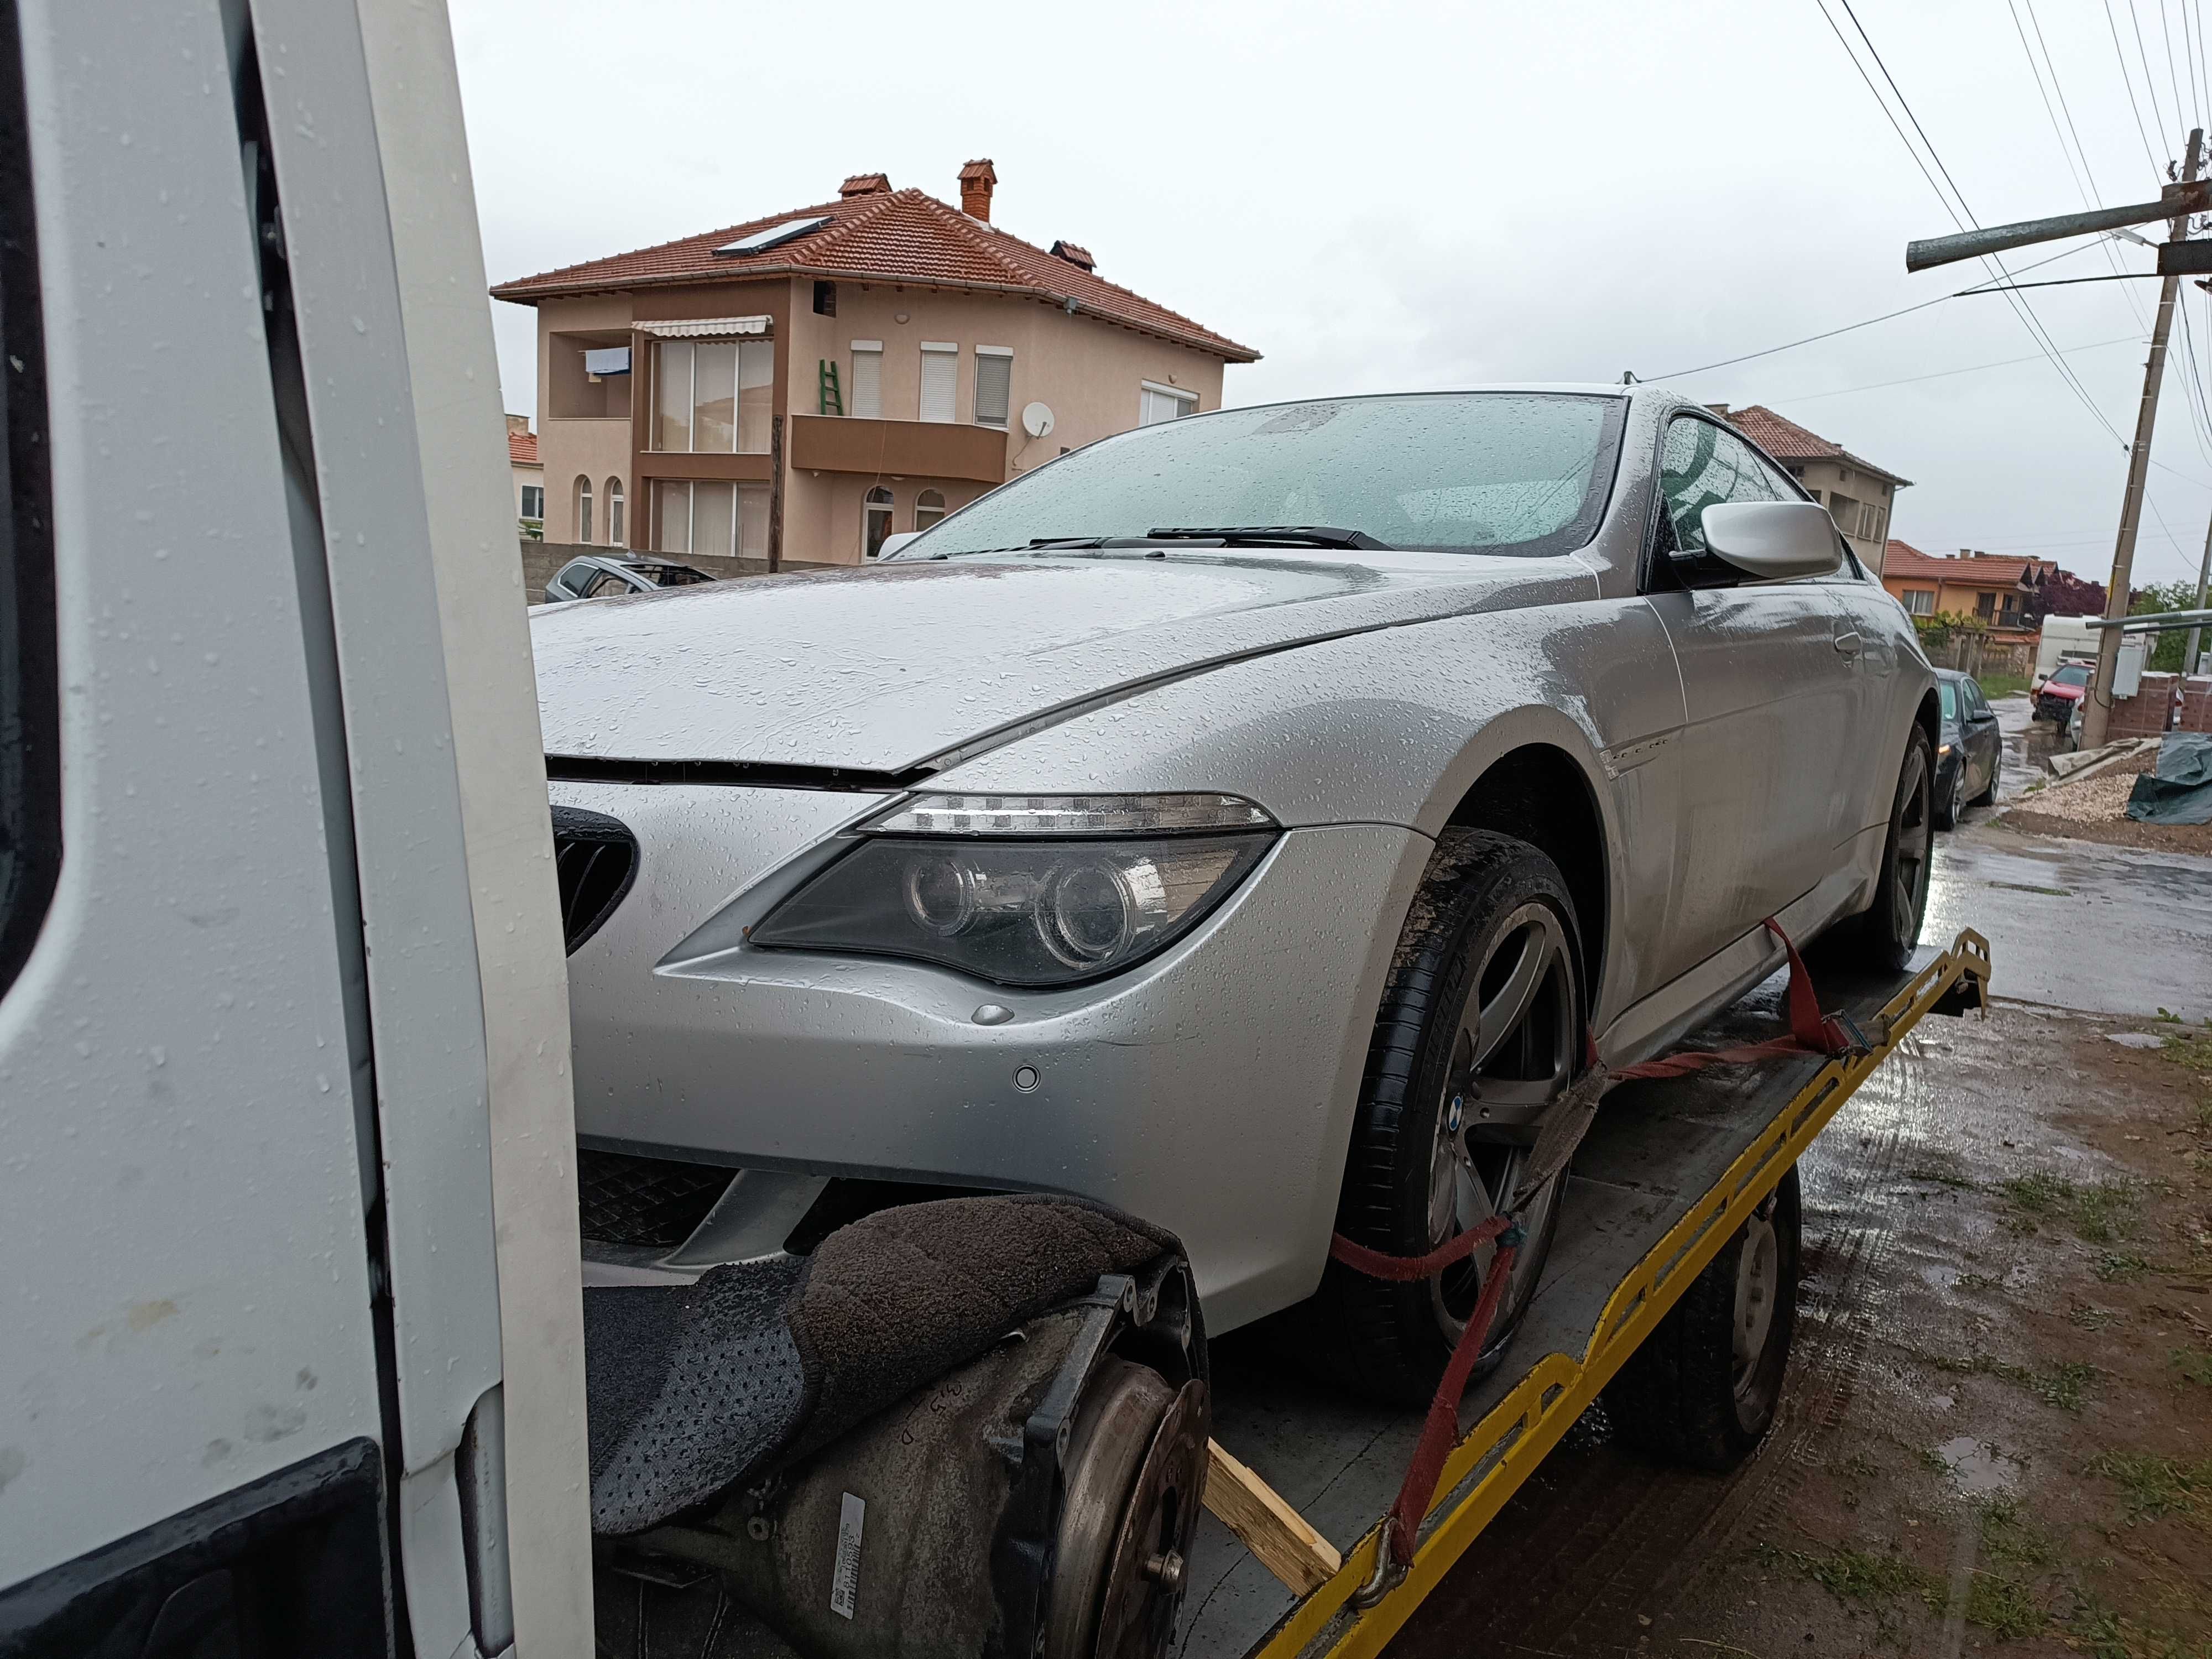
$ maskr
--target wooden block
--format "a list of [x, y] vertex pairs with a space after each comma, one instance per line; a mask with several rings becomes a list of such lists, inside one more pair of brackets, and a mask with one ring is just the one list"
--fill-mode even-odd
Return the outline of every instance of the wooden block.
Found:
[[1309, 1595], [1332, 1578], [1341, 1567], [1341, 1556], [1334, 1547], [1259, 1476], [1225, 1451], [1217, 1442], [1209, 1441], [1207, 1476], [1203, 1496], [1204, 1505], [1242, 1540], [1262, 1565], [1299, 1596]]

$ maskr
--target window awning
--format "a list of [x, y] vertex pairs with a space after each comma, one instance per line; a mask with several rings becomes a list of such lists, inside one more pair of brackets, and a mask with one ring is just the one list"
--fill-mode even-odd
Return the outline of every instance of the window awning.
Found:
[[712, 337], [768, 334], [773, 319], [765, 314], [743, 317], [635, 322], [633, 325], [640, 333], [656, 337]]

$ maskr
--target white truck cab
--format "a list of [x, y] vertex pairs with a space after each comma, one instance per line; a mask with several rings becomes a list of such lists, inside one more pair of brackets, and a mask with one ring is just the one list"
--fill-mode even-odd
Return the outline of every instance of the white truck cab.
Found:
[[0, 556], [0, 1650], [78, 1654], [587, 1654], [592, 1625], [565, 968], [481, 256], [446, 15], [437, 0], [3, 0], [0, 18], [0, 297], [10, 515]]

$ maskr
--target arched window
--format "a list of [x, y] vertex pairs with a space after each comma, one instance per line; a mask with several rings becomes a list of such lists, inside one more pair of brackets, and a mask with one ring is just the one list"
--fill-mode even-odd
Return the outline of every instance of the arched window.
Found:
[[915, 528], [916, 532], [927, 530], [940, 520], [945, 514], [945, 500], [942, 492], [933, 489], [921, 491], [917, 497], [915, 517]]
[[894, 497], [890, 489], [879, 486], [870, 489], [865, 497], [864, 514], [864, 556], [870, 559], [877, 557], [884, 542], [891, 533]]
[[626, 546], [626, 520], [624, 493], [621, 479], [611, 476], [605, 483], [608, 544], [618, 547]]
[[588, 477], [580, 476], [574, 481], [574, 540], [580, 544], [589, 544], [593, 540], [592, 486]]

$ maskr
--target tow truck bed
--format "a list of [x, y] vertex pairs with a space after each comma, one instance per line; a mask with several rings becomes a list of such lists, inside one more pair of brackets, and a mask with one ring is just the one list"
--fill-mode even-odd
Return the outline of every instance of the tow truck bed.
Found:
[[[1352, 1600], [1374, 1567], [1377, 1521], [1392, 1504], [1422, 1426], [1419, 1413], [1352, 1402], [1297, 1376], [1262, 1330], [1224, 1340], [1214, 1350], [1214, 1438], [1327, 1541], [1305, 1553], [1309, 1583], [1341, 1558], [1318, 1588], [1300, 1597], [1217, 1517], [1230, 1504], [1215, 1480], [1188, 1572], [1182, 1655], [1366, 1655], [1378, 1652], [1844, 1103], [1923, 1015], [1980, 1006], [1989, 979], [1987, 945], [1966, 932], [1948, 949], [1910, 976], [1820, 984], [1824, 1007], [1849, 1011], [1868, 1030], [1870, 1052], [1846, 1061], [1804, 1058], [1626, 1085], [1611, 1093], [1577, 1153], [1546, 1279], [1503, 1365], [1471, 1388], [1462, 1411], [1462, 1439], [1446, 1466], [1415, 1559], [1402, 1583], [1364, 1613]], [[1782, 1018], [1780, 974], [1698, 1033], [1699, 1046], [1717, 1046], [1771, 1035]], [[1246, 1526], [1278, 1559], [1299, 1552], [1296, 1538]]]

